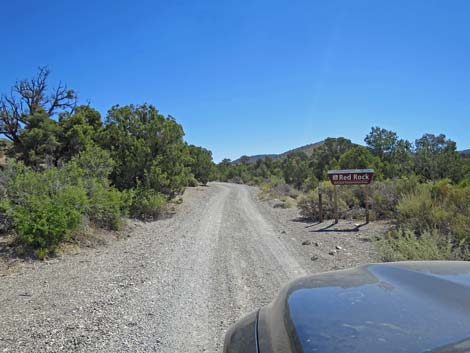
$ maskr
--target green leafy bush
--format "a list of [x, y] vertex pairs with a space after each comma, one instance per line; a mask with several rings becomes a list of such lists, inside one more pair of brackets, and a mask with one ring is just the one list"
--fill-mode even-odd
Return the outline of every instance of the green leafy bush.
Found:
[[108, 112], [99, 142], [101, 147], [111, 152], [116, 164], [110, 177], [114, 185], [120, 190], [135, 188], [142, 185], [172, 197], [183, 191], [191, 174], [191, 170], [188, 165], [191, 159], [188, 147], [183, 140], [184, 132], [182, 126], [175, 121], [171, 116], [166, 117], [159, 113], [157, 109], [151, 105], [144, 104], [136, 106], [132, 105], [120, 107], [115, 105]]
[[470, 187], [470, 177], [468, 177], [463, 179], [459, 182], [458, 186], [463, 188], [468, 187]]
[[193, 145], [189, 145], [188, 148], [189, 152], [188, 165], [194, 178], [202, 184], [206, 185], [211, 178], [212, 173], [213, 175], [214, 164], [212, 160], [212, 154], [209, 150]]
[[88, 180], [95, 179], [108, 183], [109, 183], [109, 178], [116, 164], [112, 158], [110, 152], [96, 146], [90, 146], [84, 151], [74, 156], [69, 164], [68, 163], [69, 172], [73, 169], [78, 170], [79, 168], [81, 177]]
[[96, 225], [105, 228], [116, 230], [122, 226], [122, 221], [121, 217], [125, 210], [125, 199], [123, 194], [116, 189], [96, 180], [92, 180], [89, 184], [88, 189], [90, 204], [87, 211], [88, 218]]
[[156, 219], [161, 214], [165, 207], [167, 203], [167, 199], [163, 194], [159, 193], [152, 189], [148, 189], [140, 187], [127, 195], [130, 199], [130, 212], [131, 216], [138, 218], [145, 219]]
[[38, 254], [43, 255], [55, 249], [60, 242], [67, 239], [72, 231], [76, 230], [80, 224], [83, 216], [88, 216], [90, 220], [99, 226], [116, 229], [121, 225], [121, 215], [125, 208], [124, 198], [119, 191], [110, 186], [106, 178], [106, 172], [102, 172], [104, 167], [96, 163], [93, 171], [84, 171], [80, 166], [79, 162], [83, 162], [84, 154], [61, 168], [50, 168], [44, 171], [36, 171], [19, 163], [11, 163], [2, 174], [3, 186], [5, 193], [0, 205], [4, 215], [8, 214], [12, 220], [19, 240], [26, 245], [34, 249], [39, 249]]
[[10, 202], [7, 198], [3, 197], [0, 200], [0, 234], [5, 233], [7, 233], [13, 226], [13, 214]]
[[188, 177], [187, 186], [191, 187], [195, 187], [199, 185], [199, 183], [197, 179], [193, 176]]
[[432, 183], [422, 184], [413, 192], [405, 195], [399, 203], [397, 207], [398, 211], [397, 220], [400, 227], [412, 230], [417, 234], [421, 234], [427, 231], [438, 230], [441, 234], [454, 236], [456, 242], [470, 242], [470, 188], [462, 188], [451, 185], [447, 180]]
[[451, 242], [448, 238], [444, 237], [436, 232], [426, 232], [418, 237], [411, 231], [399, 231], [395, 230], [390, 232], [385, 238], [377, 243], [380, 259], [386, 262], [395, 261], [418, 260], [448, 260], [457, 259], [465, 257], [459, 250], [454, 250]]
[[371, 209], [374, 213], [377, 219], [392, 219], [396, 217], [398, 203], [402, 199], [405, 194], [413, 193], [417, 188], [419, 183], [417, 178], [413, 176], [390, 180], [392, 179], [372, 183], [370, 187], [371, 192], [369, 201], [370, 203]]
[[41, 251], [53, 251], [61, 241], [68, 238], [71, 231], [75, 230], [79, 226], [82, 215], [86, 209], [88, 202], [85, 190], [83, 188], [72, 186], [68, 186], [57, 192], [51, 197], [32, 195], [22, 204], [15, 207], [14, 214], [15, 229], [19, 240], [35, 249], [44, 249]]
[[444, 180], [417, 185], [413, 188], [407, 188], [396, 206], [397, 210], [396, 215], [397, 229], [378, 245], [383, 259], [388, 261], [403, 260], [470, 259], [470, 188], [452, 185], [449, 180]]
[[283, 177], [274, 176], [270, 176], [269, 178], [260, 183], [260, 187], [261, 191], [260, 196], [262, 199], [275, 198], [280, 198], [287, 195], [296, 198], [299, 192], [290, 185], [286, 183]]
[[90, 201], [90, 205], [87, 210], [87, 216], [97, 226], [110, 229], [119, 229], [122, 224], [121, 216], [126, 211], [124, 195], [118, 190], [110, 185], [109, 177], [113, 170], [115, 164], [109, 152], [96, 146], [91, 146], [84, 151], [72, 158], [71, 162], [66, 167], [67, 173], [73, 174], [78, 174], [78, 179], [84, 186]]

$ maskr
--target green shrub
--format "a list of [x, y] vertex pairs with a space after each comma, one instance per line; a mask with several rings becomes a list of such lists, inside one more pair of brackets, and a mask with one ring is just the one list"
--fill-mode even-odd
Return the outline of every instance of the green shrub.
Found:
[[117, 163], [111, 176], [114, 185], [120, 190], [135, 188], [140, 184], [163, 193], [172, 197], [183, 191], [191, 174], [191, 170], [188, 164], [190, 157], [188, 146], [183, 140], [184, 132], [182, 126], [175, 121], [171, 116], [166, 117], [160, 114], [156, 108], [151, 105], [145, 105], [113, 106], [108, 112], [104, 127], [98, 142], [102, 148], [111, 151], [114, 159]]
[[291, 208], [295, 206], [296, 204], [296, 199], [290, 196], [281, 196], [280, 201], [282, 201], [283, 202], [276, 207], [287, 208]]
[[88, 195], [90, 203], [87, 213], [90, 220], [96, 225], [100, 227], [116, 230], [122, 226], [122, 221], [121, 216], [125, 209], [125, 199], [123, 194], [116, 189], [96, 180], [92, 180], [89, 185], [88, 190]]
[[378, 219], [387, 219], [394, 218], [396, 213], [396, 207], [399, 201], [400, 197], [398, 190], [398, 186], [396, 181], [386, 180], [387, 181], [373, 183], [370, 188], [371, 189], [370, 200], [370, 206], [373, 211]]
[[0, 199], [0, 234], [5, 233], [7, 233], [12, 228], [13, 224], [13, 214], [11, 205], [9, 200], [3, 196], [4, 197]]
[[70, 232], [76, 229], [79, 225], [83, 214], [88, 204], [85, 189], [72, 186], [68, 186], [50, 198], [40, 197], [33, 195], [29, 197], [25, 204], [17, 206], [14, 211], [14, 219], [16, 232], [19, 240], [35, 249], [44, 249], [41, 251], [54, 251], [61, 241], [68, 238]]
[[[318, 188], [299, 198], [298, 205], [302, 216], [314, 220], [319, 220], [319, 201]], [[329, 182], [322, 182], [322, 201], [323, 215], [324, 219], [330, 219], [334, 218], [334, 186]], [[350, 189], [337, 187], [338, 199], [338, 216], [341, 218], [346, 216], [346, 214], [350, 207], [346, 201], [353, 203], [354, 196]]]
[[[199, 185], [199, 183], [197, 179], [194, 176], [190, 175], [192, 176], [188, 177], [187, 184], [187, 186], [191, 187], [195, 187]], [[206, 182], [202, 184], [206, 185], [208, 183]]]
[[68, 164], [69, 172], [73, 169], [79, 169], [82, 177], [86, 179], [96, 179], [108, 183], [108, 178], [111, 174], [116, 164], [112, 158], [110, 152], [102, 149], [96, 146], [90, 146], [84, 151], [73, 157], [70, 163]]
[[261, 191], [260, 196], [263, 199], [279, 199], [287, 197], [287, 196], [294, 199], [297, 199], [301, 193], [300, 191], [296, 189], [292, 186], [286, 183], [282, 177], [275, 176], [271, 176], [270, 178], [259, 183]]
[[445, 180], [433, 183], [422, 184], [412, 193], [405, 195], [399, 203], [397, 207], [398, 211], [397, 220], [401, 228], [413, 230], [416, 234], [421, 234], [427, 231], [438, 230], [440, 234], [453, 236], [456, 242], [470, 242], [470, 188], [462, 188], [450, 185], [448, 181]]
[[228, 179], [228, 181], [229, 183], [242, 184], [247, 182], [249, 180], [247, 179], [246, 181], [239, 176], [233, 176], [232, 178]]
[[400, 224], [402, 228], [406, 228], [418, 233], [431, 230], [434, 228], [433, 203], [429, 189], [426, 187], [420, 187], [420, 190], [414, 193], [406, 195], [400, 201], [397, 207], [398, 208], [397, 219], [398, 224]]
[[109, 176], [112, 172], [115, 164], [109, 152], [100, 148], [95, 146], [91, 146], [84, 151], [72, 158], [71, 162], [66, 167], [66, 172], [73, 175], [78, 174], [78, 179], [84, 186], [90, 201], [90, 205], [87, 211], [88, 218], [97, 226], [110, 229], [119, 229], [122, 224], [121, 216], [126, 210], [123, 194], [115, 188], [109, 185]]
[[449, 191], [448, 195], [441, 208], [445, 213], [446, 217], [444, 224], [448, 228], [448, 232], [456, 236], [459, 243], [464, 243], [462, 242], [470, 243], [470, 187], [463, 188], [453, 187]]
[[147, 219], [156, 219], [162, 212], [167, 203], [167, 199], [163, 194], [159, 193], [152, 189], [138, 188], [131, 194], [129, 194], [131, 198], [130, 212], [131, 216], [138, 218]]
[[318, 221], [320, 217], [319, 215], [319, 211], [318, 192], [313, 191], [305, 195], [301, 196], [299, 200], [297, 205], [300, 210], [300, 214], [304, 217], [309, 219]]
[[463, 179], [459, 182], [458, 186], [463, 188], [468, 187], [470, 187], [470, 177], [467, 177]]
[[[19, 240], [30, 248], [38, 250], [38, 258], [54, 250], [60, 242], [66, 239], [79, 226], [83, 216], [87, 216], [92, 222], [101, 227], [116, 229], [121, 225], [121, 214], [125, 212], [126, 206], [126, 198], [117, 190], [109, 185], [106, 175], [110, 173], [110, 164], [101, 166], [96, 160], [101, 160], [106, 164], [107, 153], [96, 152], [83, 152], [62, 168], [50, 168], [42, 172], [33, 170], [20, 163], [14, 163], [8, 166], [1, 176], [3, 196], [0, 206], [0, 217], [7, 216], [12, 220]], [[94, 170], [83, 170], [88, 167]]]
[[309, 192], [309, 191], [313, 190], [318, 187], [319, 182], [317, 178], [313, 175], [310, 175], [310, 176], [306, 178], [302, 185], [301, 189], [305, 192]]
[[[413, 176], [392, 180], [376, 181], [369, 186], [369, 194], [368, 199], [372, 219], [394, 219], [397, 215], [397, 207], [399, 203], [405, 195], [414, 194], [419, 186], [418, 178]], [[340, 217], [354, 218], [363, 217], [365, 204], [365, 186], [337, 186], [337, 192], [339, 212]], [[299, 203], [299, 207], [303, 216], [313, 219], [319, 219], [318, 208], [318, 187], [315, 190], [302, 197]], [[334, 200], [333, 196], [334, 192], [334, 186], [329, 182], [322, 182], [323, 194], [323, 201], [324, 217], [329, 218], [334, 217]]]
[[436, 232], [426, 232], [418, 237], [413, 233], [409, 231], [395, 231], [390, 232], [385, 238], [377, 243], [378, 250], [381, 260], [387, 262], [394, 261], [417, 260], [441, 260], [468, 259], [468, 256], [458, 250], [454, 249], [452, 243], [448, 238], [444, 237]]
[[39, 259], [42, 260], [44, 260], [48, 254], [48, 250], [45, 248], [39, 248], [34, 251], [35, 256]]
[[74, 230], [79, 226], [81, 219], [82, 215], [86, 212], [89, 206], [89, 201], [87, 197], [86, 191], [83, 187], [79, 186], [66, 186], [56, 194], [54, 198], [52, 198], [52, 202], [62, 209], [66, 217], [67, 222], [66, 225], [70, 230]]

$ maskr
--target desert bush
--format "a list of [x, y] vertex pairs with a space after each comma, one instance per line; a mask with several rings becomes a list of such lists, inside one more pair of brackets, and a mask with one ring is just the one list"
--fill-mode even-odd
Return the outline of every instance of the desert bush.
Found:
[[305, 192], [308, 192], [317, 188], [319, 183], [318, 179], [314, 175], [310, 175], [310, 176], [306, 178], [302, 185], [301, 190]]
[[87, 191], [90, 202], [87, 210], [87, 214], [90, 220], [96, 225], [100, 227], [116, 230], [120, 228], [122, 224], [122, 215], [125, 211], [125, 200], [124, 196], [121, 192], [114, 188], [96, 180], [92, 180], [87, 187]]
[[101, 147], [111, 152], [116, 164], [110, 177], [114, 185], [120, 190], [136, 188], [140, 184], [160, 192], [168, 196], [173, 197], [183, 191], [191, 174], [191, 168], [187, 166], [191, 160], [188, 147], [183, 140], [184, 132], [182, 126], [171, 116], [165, 117], [152, 105], [142, 104], [144, 105], [113, 106], [108, 112], [99, 143]]
[[130, 204], [130, 212], [131, 216], [138, 218], [145, 219], [156, 219], [161, 213], [164, 209], [167, 203], [167, 199], [163, 194], [159, 193], [152, 189], [147, 189], [140, 187], [135, 189], [131, 192], [129, 192]]
[[401, 195], [400, 196], [400, 197], [406, 194], [414, 192], [417, 188], [422, 182], [421, 178], [416, 175], [412, 174], [410, 175], [401, 177], [393, 180], [395, 182], [396, 186], [397, 194]]
[[404, 196], [397, 206], [398, 211], [397, 216], [397, 220], [400, 227], [412, 230], [417, 234], [423, 234], [425, 231], [438, 230], [441, 234], [453, 236], [457, 242], [466, 241], [470, 241], [470, 188], [462, 188], [451, 185], [447, 180], [432, 183], [422, 184], [413, 192]]
[[374, 212], [377, 218], [383, 219], [384, 218], [393, 218], [395, 214], [397, 205], [399, 200], [399, 196], [397, 193], [396, 183], [391, 180], [386, 180], [386, 181], [374, 183], [371, 187], [370, 202], [370, 207]]
[[300, 214], [304, 217], [313, 220], [319, 220], [319, 209], [318, 194], [314, 191], [300, 197], [297, 205], [300, 211]]
[[84, 189], [76, 186], [66, 186], [52, 196], [48, 197], [45, 195], [40, 196], [32, 195], [25, 200], [22, 204], [17, 205], [14, 209], [14, 215], [15, 229], [19, 240], [35, 249], [39, 249], [38, 254], [46, 254], [50, 251], [54, 251], [61, 241], [68, 238], [70, 232], [76, 229], [79, 225], [83, 214], [88, 204], [88, 200]]
[[[8, 215], [11, 220], [19, 241], [27, 246], [37, 250], [38, 257], [43, 257], [55, 249], [60, 242], [67, 239], [71, 233], [78, 228], [85, 215], [98, 226], [114, 229], [119, 227], [121, 220], [121, 215], [125, 209], [125, 200], [123, 195], [117, 190], [109, 185], [106, 174], [110, 172], [108, 168], [97, 163], [93, 164], [93, 171], [85, 170], [85, 157], [93, 157], [89, 155], [80, 156], [61, 168], [50, 168], [44, 171], [37, 171], [25, 166], [21, 163], [11, 163], [2, 173], [1, 177], [3, 194], [0, 204], [0, 215]], [[96, 153], [95, 158], [101, 157]]]
[[290, 184], [284, 183], [273, 183], [271, 186], [270, 192], [275, 196], [278, 197], [289, 195], [294, 191], [294, 189]]
[[191, 187], [195, 187], [199, 185], [199, 183], [197, 179], [193, 176], [192, 175], [188, 177], [187, 186]]
[[286, 195], [287, 196], [281, 196], [280, 200], [282, 203], [277, 207], [286, 208], [291, 208], [295, 206], [296, 204], [296, 200], [290, 196]]
[[296, 189], [292, 186], [286, 183], [282, 177], [275, 176], [271, 176], [259, 184], [261, 191], [260, 196], [264, 199], [280, 199], [287, 196], [296, 199], [300, 195], [300, 191]]
[[416, 236], [413, 232], [404, 230], [395, 230], [388, 233], [384, 239], [377, 242], [378, 251], [381, 260], [386, 262], [395, 261], [418, 260], [445, 260], [468, 259], [467, 254], [459, 249], [454, 248], [451, 240], [434, 231], [430, 232], [424, 232], [421, 236]]
[[466, 187], [470, 187], [470, 177], [468, 177], [463, 179], [459, 182], [458, 186], [463, 188]]
[[85, 190], [82, 185], [73, 185], [72, 181], [75, 177], [56, 168], [42, 172], [34, 171], [20, 163], [10, 166], [9, 179], [7, 183], [7, 196], [14, 222], [16, 232], [20, 241], [31, 247], [47, 251], [52, 250], [78, 226], [88, 204]]
[[433, 200], [431, 196], [429, 185], [420, 185], [420, 187], [414, 192], [403, 196], [398, 205], [397, 221], [402, 228], [406, 228], [412, 230], [416, 233], [420, 233], [434, 229], [436, 226], [434, 215], [435, 212]]
[[214, 171], [214, 164], [212, 160], [212, 152], [204, 148], [192, 145], [187, 146], [189, 153], [189, 157], [187, 163], [191, 171], [192, 176], [196, 181], [196, 186], [199, 181], [202, 185], [206, 185], [211, 178]]
[[392, 180], [386, 180], [373, 183], [370, 188], [371, 192], [369, 201], [372, 209], [378, 219], [391, 219], [395, 218], [397, 210], [397, 206], [399, 202], [405, 194], [413, 192], [418, 187], [418, 182], [416, 178], [413, 177], [409, 178], [403, 178]]
[[453, 185], [447, 179], [418, 185], [413, 190], [406, 192], [397, 204], [396, 222], [397, 226], [396, 230], [387, 237], [384, 241], [379, 243], [379, 250], [384, 260], [401, 260], [470, 259], [470, 188], [460, 187]]
[[[369, 205], [372, 219], [391, 219], [395, 218], [397, 211], [397, 205], [405, 193], [413, 192], [418, 186], [418, 180], [414, 177], [392, 180], [378, 181], [371, 184], [369, 195]], [[364, 216], [365, 200], [365, 191], [364, 186], [338, 186], [337, 191], [339, 214], [340, 217], [353, 218], [360, 218]], [[306, 217], [314, 219], [318, 219], [318, 188], [303, 197], [299, 204], [302, 214]], [[329, 182], [322, 182], [324, 206], [324, 216], [327, 218], [333, 217], [333, 198], [334, 186]]]
[[90, 146], [84, 151], [73, 157], [71, 161], [67, 166], [69, 174], [74, 169], [79, 171], [80, 177], [90, 180], [93, 179], [97, 179], [101, 181], [108, 182], [109, 178], [116, 164], [112, 158], [110, 152], [96, 146]]
[[[419, 183], [416, 177], [412, 176], [392, 180], [376, 181], [370, 185], [368, 197], [369, 206], [375, 219], [394, 219], [397, 211], [397, 206], [404, 194], [412, 192], [417, 188]], [[352, 186], [348, 187], [339, 187], [338, 197], [344, 199], [351, 211], [358, 210], [365, 208], [365, 191], [363, 186]], [[354, 217], [354, 212], [347, 212]]]
[[[298, 206], [300, 210], [300, 214], [304, 217], [314, 220], [319, 220], [319, 205], [318, 188], [303, 196], [299, 197]], [[322, 182], [322, 193], [323, 197], [322, 199], [323, 215], [325, 219], [334, 218], [334, 186], [329, 182]], [[348, 210], [350, 208], [346, 200], [353, 200], [351, 194], [343, 188], [337, 188], [338, 196], [338, 217], [345, 217]]]
[[229, 183], [242, 184], [244, 183], [243, 179], [239, 176], [233, 176], [232, 178], [228, 179], [228, 181]]
[[4, 197], [0, 198], [0, 234], [6, 233], [10, 231], [12, 228], [14, 223], [13, 222], [13, 214], [11, 206], [9, 200]]
[[86, 213], [89, 219], [97, 226], [114, 230], [119, 229], [122, 223], [121, 217], [126, 209], [124, 199], [124, 195], [118, 190], [110, 185], [109, 177], [113, 170], [115, 163], [109, 152], [96, 146], [91, 146], [84, 151], [73, 157], [71, 161], [64, 168], [64, 172], [75, 177], [75, 183], [82, 184], [86, 190], [90, 202]]

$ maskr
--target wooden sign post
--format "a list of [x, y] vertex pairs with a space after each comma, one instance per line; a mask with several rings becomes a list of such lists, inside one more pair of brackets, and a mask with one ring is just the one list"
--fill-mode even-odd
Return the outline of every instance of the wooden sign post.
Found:
[[366, 219], [366, 223], [369, 223], [369, 185], [372, 181], [374, 174], [374, 170], [370, 169], [354, 169], [350, 170], [332, 170], [328, 171], [328, 176], [331, 182], [334, 186], [334, 206], [335, 224], [338, 223], [338, 214], [337, 191], [337, 185], [365, 185], [365, 203]]
[[319, 197], [319, 221], [322, 222], [323, 222], [323, 215], [322, 198], [322, 183], [320, 180], [318, 189]]
[[365, 204], [366, 220], [367, 225], [369, 222], [369, 185], [365, 185]]
[[337, 187], [338, 186], [334, 185], [334, 210], [335, 224], [337, 224], [339, 220], [338, 209], [337, 192]]

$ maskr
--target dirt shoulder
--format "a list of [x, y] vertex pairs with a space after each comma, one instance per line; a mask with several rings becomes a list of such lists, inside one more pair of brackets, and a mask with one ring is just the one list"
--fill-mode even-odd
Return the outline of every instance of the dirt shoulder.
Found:
[[391, 226], [389, 221], [378, 221], [367, 224], [360, 220], [341, 220], [335, 225], [333, 220], [327, 220], [321, 223], [308, 221], [301, 216], [299, 211], [296, 207], [288, 208], [277, 207], [280, 201], [272, 200], [260, 200], [258, 188], [250, 188], [253, 198], [257, 200], [260, 210], [266, 218], [269, 218], [279, 235], [287, 244], [298, 252], [300, 261], [312, 272], [327, 271], [348, 268], [367, 263], [380, 262], [376, 249], [373, 242], [382, 237]]

